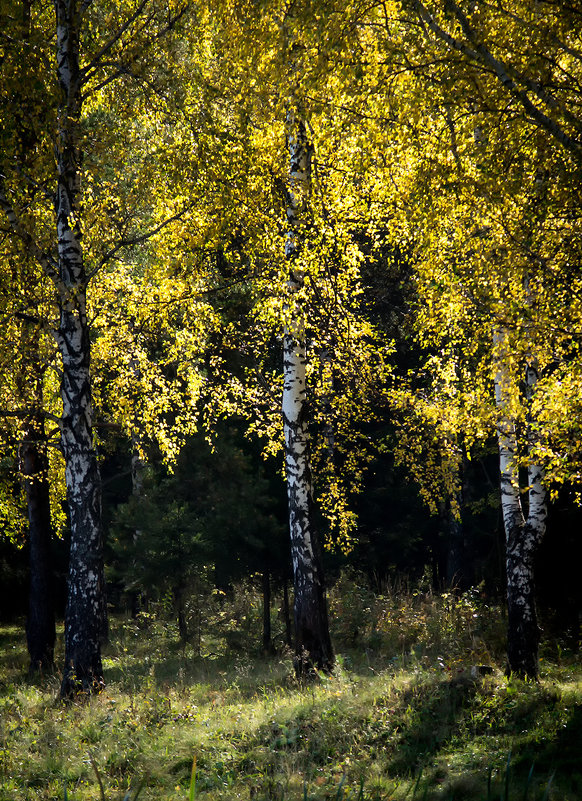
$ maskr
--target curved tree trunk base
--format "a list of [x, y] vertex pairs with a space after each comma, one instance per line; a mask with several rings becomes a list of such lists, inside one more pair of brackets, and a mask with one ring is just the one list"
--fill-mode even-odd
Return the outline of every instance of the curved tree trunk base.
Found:
[[[508, 619], [508, 664], [505, 675], [525, 680], [538, 681], [539, 677], [538, 664], [539, 666], [538, 654], [540, 638], [540, 631], [538, 626], [534, 606], [533, 619], [525, 621], [522, 613], [509, 612]], [[519, 618], [515, 621], [514, 616]]]
[[331, 673], [335, 662], [328, 626], [325, 596], [320, 592], [317, 601], [311, 601], [306, 604], [307, 619], [296, 611], [295, 624], [297, 634], [294, 663], [295, 672], [297, 677], [304, 680], [315, 678], [318, 672]]

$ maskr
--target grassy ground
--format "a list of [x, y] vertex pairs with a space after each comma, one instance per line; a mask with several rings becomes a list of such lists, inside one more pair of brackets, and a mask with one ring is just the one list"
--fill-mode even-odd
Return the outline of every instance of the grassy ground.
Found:
[[[304, 688], [295, 682], [289, 653], [269, 658], [253, 656], [251, 650], [221, 651], [217, 640], [202, 642], [202, 655], [178, 644], [174, 627], [159, 620], [114, 620], [111, 642], [106, 651], [107, 691], [88, 702], [65, 706], [57, 701], [58, 677], [46, 677], [32, 686], [25, 678], [26, 657], [21, 627], [5, 627], [0, 630], [0, 801], [43, 799], [120, 801], [126, 796], [169, 801], [191, 798], [322, 801], [429, 800], [582, 799], [582, 669], [576, 659], [542, 662], [542, 679], [537, 685], [505, 680], [499, 655], [486, 645], [488, 635], [494, 641], [498, 611], [478, 608], [473, 601], [417, 596], [383, 599], [360, 609], [348, 595], [362, 593], [352, 585], [331, 599], [340, 654], [336, 673]], [[494, 672], [473, 679], [469, 667], [486, 663]], [[195, 785], [191, 783], [193, 758], [197, 767]]]

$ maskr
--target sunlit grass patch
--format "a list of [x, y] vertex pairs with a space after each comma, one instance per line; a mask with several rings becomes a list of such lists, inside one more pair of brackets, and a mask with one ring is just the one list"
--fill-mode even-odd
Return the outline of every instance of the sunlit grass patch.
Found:
[[[294, 678], [291, 654], [282, 649], [277, 657], [264, 658], [252, 649], [203, 657], [192, 646], [179, 643], [175, 626], [155, 617], [145, 621], [113, 618], [110, 643], [103, 649], [108, 682], [105, 692], [81, 704], [64, 705], [58, 701], [58, 674], [29, 685], [22, 630], [12, 627], [0, 631], [0, 641], [10, 653], [0, 661], [0, 798], [5, 801], [61, 800], [66, 792], [69, 801], [101, 801], [101, 785], [106, 801], [121, 801], [128, 792], [146, 801], [189, 800], [192, 788], [192, 762], [196, 759], [195, 797], [207, 801], [398, 801], [408, 799], [484, 801], [508, 797], [508, 801], [538, 801], [573, 801], [581, 796], [582, 671], [576, 658], [544, 663], [539, 684], [506, 680], [502, 667], [487, 650], [490, 673], [472, 675], [475, 653], [462, 625], [477, 613], [464, 604], [458, 617], [451, 599], [413, 598], [429, 625], [422, 637], [422, 648], [390, 652], [391, 629], [378, 648], [355, 646], [335, 636], [340, 653], [335, 673], [303, 686]], [[446, 604], [449, 617], [440, 623], [436, 619]], [[402, 608], [404, 601], [390, 598], [389, 607]]]

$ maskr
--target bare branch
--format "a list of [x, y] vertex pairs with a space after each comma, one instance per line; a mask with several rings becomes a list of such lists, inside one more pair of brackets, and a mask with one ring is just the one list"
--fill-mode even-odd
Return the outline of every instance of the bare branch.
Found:
[[190, 203], [185, 208], [163, 221], [153, 228], [134, 237], [124, 238], [119, 241], [105, 253], [100, 262], [87, 276], [87, 283], [111, 261], [119, 251], [125, 248], [129, 248], [147, 241], [173, 222], [183, 217], [187, 212], [193, 208], [194, 204]]
[[461, 53], [475, 63], [480, 64], [492, 70], [500, 82], [511, 95], [518, 100], [522, 107], [535, 123], [547, 132], [573, 154], [578, 161], [582, 160], [582, 143], [576, 139], [568, 135], [556, 121], [549, 117], [534, 105], [526, 91], [520, 88], [515, 81], [509, 74], [506, 65], [500, 60], [495, 58], [487, 48], [481, 42], [477, 43], [475, 34], [466, 17], [461, 10], [453, 0], [444, 0], [446, 7], [455, 14], [465, 35], [473, 47], [467, 45], [444, 30], [436, 21], [432, 15], [420, 0], [413, 0], [413, 5], [419, 16], [433, 33], [438, 38], [456, 51]]
[[47, 275], [58, 285], [60, 285], [59, 275], [57, 266], [51, 256], [41, 249], [32, 236], [21, 224], [15, 211], [6, 194], [2, 175], [0, 175], [0, 208], [5, 214], [11, 230], [20, 240], [23, 244], [28, 254], [36, 260]]
[[[25, 420], [31, 417], [32, 412], [31, 409], [0, 409], [0, 418], [7, 419], [11, 418]], [[45, 420], [50, 420], [59, 426], [61, 421], [59, 417], [45, 410], [40, 410], [36, 409], [33, 414], [42, 416]]]
[[146, 5], [148, 4], [149, 0], [141, 0], [134, 12], [125, 22], [100, 49], [89, 63], [81, 72], [81, 83], [85, 83], [88, 79], [93, 71], [97, 69], [102, 59], [115, 45], [119, 41], [123, 35], [141, 14]]

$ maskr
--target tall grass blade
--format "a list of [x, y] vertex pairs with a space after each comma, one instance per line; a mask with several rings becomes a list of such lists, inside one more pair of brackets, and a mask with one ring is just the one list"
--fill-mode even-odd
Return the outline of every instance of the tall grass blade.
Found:
[[492, 796], [491, 792], [492, 788], [492, 778], [493, 768], [494, 767], [490, 766], [488, 771], [487, 784], [487, 801], [492, 801]]
[[133, 801], [137, 801], [138, 797], [146, 783], [146, 779], [144, 777], [140, 783], [137, 788], [133, 797]]
[[413, 774], [413, 776], [410, 784], [408, 788], [404, 794], [403, 798], [406, 798], [412, 789], [412, 799], [417, 791], [420, 781], [422, 774], [422, 770], [421, 768], [415, 782]]
[[505, 776], [504, 789], [503, 796], [501, 797], [501, 801], [509, 801], [510, 766], [511, 760], [511, 752], [509, 752], [507, 760]]
[[195, 801], [196, 793], [196, 763], [197, 765], [196, 755], [194, 755], [192, 765], [190, 785], [189, 794], [189, 801]]
[[555, 769], [550, 776], [547, 785], [545, 789], [544, 794], [542, 797], [542, 801], [548, 801], [551, 787], [555, 774]]
[[346, 774], [344, 773], [339, 784], [336, 795], [336, 801], [341, 801], [341, 798], [343, 794], [343, 785], [345, 784], [346, 778]]
[[143, 779], [137, 787], [133, 796], [131, 794], [132, 791], [130, 790], [127, 791], [123, 798], [123, 801], [137, 801], [139, 795], [145, 784], [145, 779]]
[[523, 797], [522, 801], [527, 801], [527, 798], [529, 790], [530, 785], [533, 778], [534, 767], [535, 763], [532, 763], [527, 779]]
[[103, 783], [98, 769], [95, 761], [92, 755], [90, 753], [89, 760], [91, 765], [95, 773], [97, 780], [99, 788], [101, 801], [106, 801], [106, 798]]
[[422, 768], [420, 768], [419, 771], [417, 779], [413, 789], [412, 798], [414, 798], [416, 794], [419, 787], [422, 775]]

